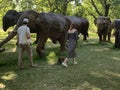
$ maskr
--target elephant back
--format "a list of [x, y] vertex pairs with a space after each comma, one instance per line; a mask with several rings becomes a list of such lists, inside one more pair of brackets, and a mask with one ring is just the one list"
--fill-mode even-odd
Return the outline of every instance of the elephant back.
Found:
[[[39, 14], [39, 18], [38, 18], [39, 19], [38, 21], [39, 21], [40, 24], [41, 26], [41, 27], [46, 27], [47, 30], [50, 30], [55, 32], [62, 32], [62, 31], [66, 31], [68, 29], [67, 27], [69, 26], [67, 26], [69, 22], [67, 19], [67, 18], [65, 18], [63, 15], [60, 15], [60, 14], [55, 14], [55, 13], [49, 12], [49, 13], [45, 13], [43, 12]], [[67, 28], [67, 29], [66, 29]]]
[[15, 15], [19, 13], [15, 10], [8, 10], [5, 15]]

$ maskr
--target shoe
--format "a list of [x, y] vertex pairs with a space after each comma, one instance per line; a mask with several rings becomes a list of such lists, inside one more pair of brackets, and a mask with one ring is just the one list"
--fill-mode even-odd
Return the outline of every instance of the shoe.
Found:
[[63, 63], [61, 64], [65, 67], [67, 67], [69, 66], [65, 63]]
[[72, 63], [75, 64], [79, 64], [76, 62]]

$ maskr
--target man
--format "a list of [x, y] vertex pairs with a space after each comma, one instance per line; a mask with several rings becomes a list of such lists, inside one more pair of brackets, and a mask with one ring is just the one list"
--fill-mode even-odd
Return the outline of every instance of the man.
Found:
[[23, 63], [22, 59], [24, 51], [26, 51], [29, 57], [30, 62], [30, 66], [35, 67], [38, 65], [33, 64], [33, 60], [32, 49], [30, 45], [31, 42], [30, 41], [31, 36], [30, 35], [30, 30], [28, 26], [27, 25], [29, 22], [30, 21], [26, 18], [24, 18], [23, 21], [23, 25], [19, 27], [17, 31], [18, 41], [19, 52], [18, 59], [18, 68], [23, 69], [24, 67], [23, 68]]

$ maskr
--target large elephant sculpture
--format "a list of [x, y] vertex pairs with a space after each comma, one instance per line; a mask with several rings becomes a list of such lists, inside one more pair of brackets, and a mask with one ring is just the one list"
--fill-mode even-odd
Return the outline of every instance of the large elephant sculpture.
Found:
[[52, 38], [50, 39], [59, 41], [60, 45], [60, 50], [65, 50], [66, 48], [66, 37], [67, 31], [69, 27], [70, 23], [69, 19], [66, 18], [61, 15], [57, 15], [52, 13], [39, 13], [35, 11], [31, 10], [27, 10], [29, 11], [24, 12], [20, 17], [18, 20], [18, 21], [15, 28], [14, 29], [4, 40], [0, 42], [0, 47], [7, 42], [13, 38], [17, 33], [16, 34], [18, 27], [22, 25], [22, 22], [24, 18], [28, 18], [29, 19], [29, 23], [28, 25], [30, 28], [30, 32], [33, 32], [38, 33], [39, 37], [38, 36], [38, 41], [36, 49], [37, 52], [39, 56], [43, 55], [45, 47], [45, 44], [48, 38]]
[[113, 21], [113, 24], [112, 24], [115, 31], [114, 33], [115, 37], [115, 41], [114, 45], [116, 48], [120, 48], [120, 19], [117, 19]]
[[88, 34], [89, 22], [86, 18], [75, 16], [67, 16], [68, 19], [74, 24], [76, 29], [78, 30], [78, 34], [80, 34], [80, 32], [83, 36], [83, 40], [87, 40], [87, 38], [89, 35]]
[[[112, 29], [112, 23], [109, 17], [101, 16], [99, 16], [95, 21], [94, 23], [96, 24], [98, 36], [99, 36], [99, 42], [106, 42], [107, 41], [110, 42]], [[106, 39], [108, 35], [108, 39], [106, 40]]]
[[[16, 25], [19, 18], [25, 11], [21, 12], [17, 12], [16, 10], [8, 10], [4, 16], [3, 16], [2, 20], [3, 26], [3, 30], [6, 31], [7, 31], [8, 28], [12, 26]], [[38, 33], [37, 33], [33, 31], [30, 33], [36, 33], [36, 41], [33, 43], [37, 43], [38, 39], [38, 35], [39, 37]]]
[[24, 12], [18, 12], [15, 10], [8, 10], [4, 16], [3, 16], [2, 20], [3, 26], [3, 30], [6, 31], [7, 31], [8, 28], [12, 26], [16, 25], [17, 22], [19, 18], [23, 13]]

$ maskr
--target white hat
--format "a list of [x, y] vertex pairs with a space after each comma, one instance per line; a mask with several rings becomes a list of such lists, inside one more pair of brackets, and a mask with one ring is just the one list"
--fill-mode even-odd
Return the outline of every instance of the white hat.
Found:
[[25, 19], [24, 17], [23, 22], [27, 22], [28, 24], [29, 21], [26, 17]]

